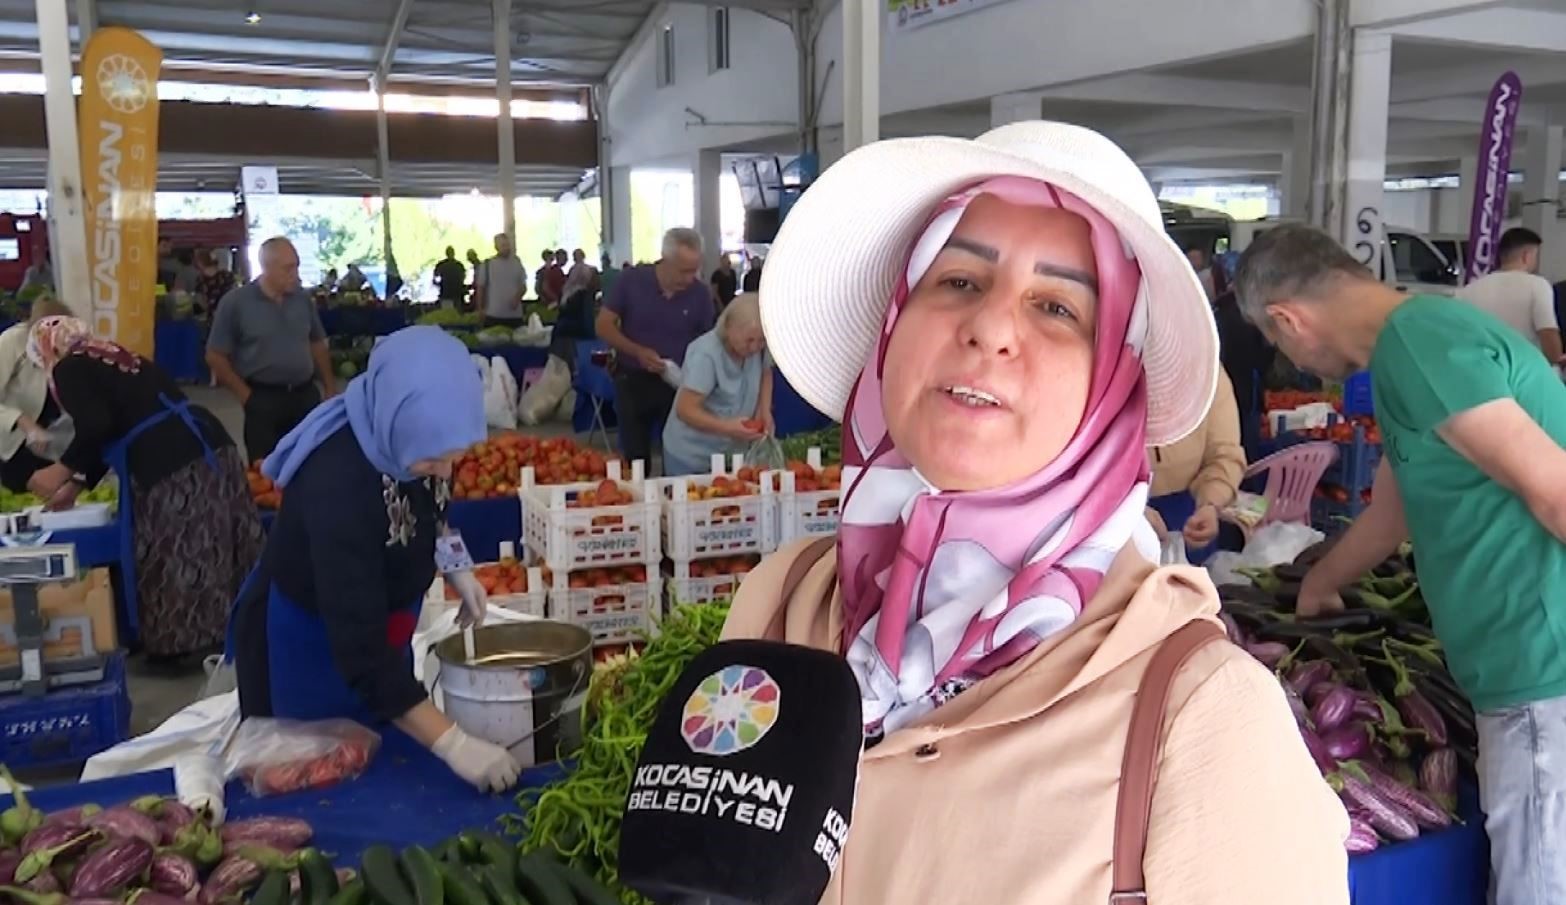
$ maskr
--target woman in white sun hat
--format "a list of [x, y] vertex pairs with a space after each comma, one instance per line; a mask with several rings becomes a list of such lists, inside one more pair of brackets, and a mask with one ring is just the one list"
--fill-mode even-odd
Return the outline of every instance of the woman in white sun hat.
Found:
[[1216, 591], [1200, 569], [1156, 566], [1157, 544], [1143, 514], [1149, 480], [1145, 446], [1175, 442], [1204, 418], [1218, 371], [1215, 331], [1203, 290], [1182, 252], [1164, 235], [1158, 204], [1135, 164], [1107, 138], [1071, 124], [1012, 124], [976, 139], [924, 138], [881, 142], [855, 151], [825, 172], [793, 208], [772, 248], [760, 291], [767, 344], [792, 385], [812, 404], [844, 422], [844, 510], [836, 541], [790, 544], [752, 571], [736, 597], [725, 635], [768, 638], [841, 651], [859, 679], [867, 744], [849, 841], [824, 903], [951, 902], [1142, 905], [1346, 904], [1345, 812], [1310, 760], [1277, 680], [1244, 652], [1221, 639]]

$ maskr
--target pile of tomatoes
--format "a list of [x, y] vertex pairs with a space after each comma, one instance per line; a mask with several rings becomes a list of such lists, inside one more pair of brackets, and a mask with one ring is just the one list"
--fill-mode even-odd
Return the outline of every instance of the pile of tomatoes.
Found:
[[542, 439], [514, 433], [496, 435], [474, 446], [458, 459], [453, 472], [453, 495], [456, 500], [472, 500], [500, 498], [514, 493], [523, 467], [533, 466], [538, 484], [560, 484], [598, 480], [607, 476], [609, 458], [599, 451], [581, 447], [571, 439], [562, 437]]
[[759, 555], [724, 557], [692, 561], [688, 565], [690, 578], [709, 578], [728, 575], [741, 576], [749, 573], [759, 561]]
[[617, 482], [605, 478], [594, 488], [580, 491], [575, 498], [567, 502], [567, 508], [588, 508], [625, 505], [635, 502], [634, 496]]
[[[802, 493], [840, 489], [842, 466], [837, 464], [827, 465], [818, 470], [803, 461], [791, 460], [786, 465], [786, 469], [795, 476], [795, 491]], [[774, 491], [781, 490], [780, 476], [775, 474], [773, 478]]]

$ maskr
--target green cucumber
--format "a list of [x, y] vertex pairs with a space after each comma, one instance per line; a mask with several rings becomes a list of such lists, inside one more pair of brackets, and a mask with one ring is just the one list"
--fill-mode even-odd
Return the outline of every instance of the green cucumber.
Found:
[[464, 862], [460, 841], [457, 837], [452, 837], [436, 845], [432, 850], [432, 854], [438, 862], [458, 864]]
[[367, 897], [367, 890], [363, 877], [356, 877], [341, 886], [329, 901], [329, 905], [364, 905]]
[[621, 900], [596, 880], [581, 871], [549, 858], [549, 862], [574, 895], [577, 905], [622, 905]]
[[257, 890], [250, 900], [251, 905], [290, 905], [291, 894], [289, 877], [287, 872], [278, 870], [269, 871]]
[[519, 892], [516, 887], [515, 872], [500, 864], [475, 865], [471, 869], [478, 878], [480, 884], [487, 894], [492, 905], [531, 905]]
[[310, 849], [301, 854], [298, 869], [300, 880], [300, 905], [331, 905], [331, 900], [339, 890], [336, 872], [328, 859], [318, 851]]
[[404, 849], [401, 858], [403, 873], [411, 884], [413, 893], [418, 905], [444, 905], [444, 895], [441, 877], [436, 860], [428, 850], [415, 844]]
[[384, 845], [375, 845], [365, 849], [362, 858], [362, 872], [370, 897], [378, 905], [418, 905], [413, 893], [401, 876], [396, 856], [390, 848]]
[[469, 830], [461, 834], [461, 838], [466, 839], [465, 848], [470, 846], [477, 851], [476, 860], [479, 864], [501, 866], [508, 875], [514, 875], [518, 853], [515, 845], [507, 842], [493, 833], [476, 830]]
[[537, 853], [524, 855], [519, 859], [516, 873], [517, 889], [534, 905], [576, 905], [576, 899], [550, 860], [546, 857]]
[[460, 864], [444, 862], [439, 865], [445, 900], [450, 905], [489, 905], [488, 897], [468, 868]]

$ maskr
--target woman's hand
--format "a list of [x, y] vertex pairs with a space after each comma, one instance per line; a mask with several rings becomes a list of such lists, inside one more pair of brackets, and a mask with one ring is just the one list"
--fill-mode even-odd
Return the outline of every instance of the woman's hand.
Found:
[[722, 433], [729, 438], [744, 442], [753, 442], [762, 438], [765, 434], [757, 428], [756, 420], [735, 418], [724, 421]]
[[445, 762], [456, 774], [475, 786], [481, 792], [502, 792], [515, 784], [521, 771], [521, 765], [508, 750], [495, 744], [468, 734], [461, 727], [453, 725], [431, 746], [431, 751]]
[[767, 436], [776, 436], [776, 427], [773, 414], [770, 409], [759, 412], [754, 420], [760, 420], [763, 426], [763, 433]]
[[459, 595], [461, 606], [456, 623], [463, 628], [483, 625], [487, 611], [487, 594], [471, 570], [463, 570], [446, 575], [446, 581]]
[[1217, 535], [1219, 527], [1219, 515], [1217, 507], [1209, 504], [1199, 506], [1186, 523], [1182, 532], [1188, 544], [1194, 547], [1203, 547], [1212, 542]]
[[72, 508], [75, 504], [83, 486], [73, 479], [64, 484], [46, 501], [46, 507], [51, 511], [60, 511]]

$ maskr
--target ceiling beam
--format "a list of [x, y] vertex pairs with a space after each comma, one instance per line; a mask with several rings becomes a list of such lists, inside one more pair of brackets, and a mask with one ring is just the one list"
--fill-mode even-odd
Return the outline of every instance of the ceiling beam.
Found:
[[1358, 27], [1368, 27], [1410, 24], [1460, 13], [1496, 8], [1504, 5], [1504, 0], [1356, 0], [1350, 7], [1351, 25]]
[[[1552, 59], [1540, 57], [1521, 57], [1503, 64], [1489, 63], [1399, 73], [1395, 71], [1389, 99], [1395, 104], [1416, 101], [1448, 99], [1456, 95], [1486, 95], [1501, 72], [1510, 69], [1517, 73], [1526, 91], [1529, 86], [1566, 83], [1566, 59]], [[1396, 44], [1394, 44], [1394, 61], [1396, 56]]]
[[399, 0], [386, 40], [383, 44], [374, 74], [377, 91], [383, 91], [390, 73], [412, 8], [413, 0]]
[[1308, 87], [1268, 83], [1250, 83], [1149, 73], [1135, 73], [1075, 83], [1022, 94], [1037, 97], [1101, 102], [1185, 106], [1284, 112], [1303, 112], [1309, 100]]
[[1566, 53], [1566, 14], [1534, 9], [1497, 8], [1466, 12], [1392, 26], [1378, 30], [1396, 36], [1439, 42], [1452, 45], [1503, 49], [1511, 52]]

